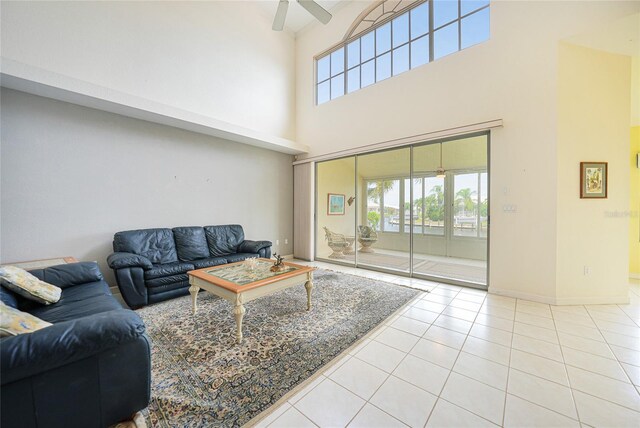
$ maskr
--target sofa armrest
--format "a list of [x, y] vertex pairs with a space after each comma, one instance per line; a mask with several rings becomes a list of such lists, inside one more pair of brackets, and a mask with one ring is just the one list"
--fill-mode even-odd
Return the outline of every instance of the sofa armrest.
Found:
[[119, 309], [59, 323], [33, 332], [3, 339], [0, 348], [1, 384], [6, 384], [56, 368], [97, 354], [135, 340], [144, 335], [145, 331], [145, 325], [138, 315], [130, 310]]
[[272, 246], [272, 241], [259, 241], [245, 240], [238, 246], [238, 252], [245, 253], [259, 253], [261, 250]]
[[143, 256], [138, 255], [130, 253], [117, 252], [110, 255], [107, 260], [108, 265], [114, 270], [123, 268], [132, 267], [140, 267], [146, 270], [151, 269], [153, 265], [150, 260]]

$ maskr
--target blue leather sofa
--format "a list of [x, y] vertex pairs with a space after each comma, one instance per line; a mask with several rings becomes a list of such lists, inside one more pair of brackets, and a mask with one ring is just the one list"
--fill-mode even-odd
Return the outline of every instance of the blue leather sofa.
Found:
[[61, 299], [56, 304], [42, 305], [25, 299], [0, 286], [0, 296], [3, 302], [54, 324], [35, 332], [4, 338], [0, 341], [1, 403], [0, 424], [1, 428], [91, 427], [105, 427], [130, 418], [134, 413], [147, 407], [150, 400], [150, 344], [145, 332], [145, 325], [138, 315], [130, 310], [124, 309], [111, 293], [96, 262], [81, 262], [31, 271], [36, 277], [62, 288]]
[[246, 241], [243, 229], [241, 225], [222, 225], [220, 226], [162, 228], [124, 231], [115, 234], [113, 244], [114, 253], [109, 256], [107, 261], [110, 267], [114, 270], [118, 286], [125, 301], [131, 308], [137, 308], [153, 303], [188, 294], [189, 285], [187, 271], [240, 261], [250, 257], [271, 257], [271, 241]]

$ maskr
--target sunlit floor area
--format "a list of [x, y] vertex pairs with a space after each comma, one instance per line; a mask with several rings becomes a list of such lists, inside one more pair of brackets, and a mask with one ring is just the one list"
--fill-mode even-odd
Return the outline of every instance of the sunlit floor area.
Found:
[[[413, 270], [415, 274], [419, 274], [446, 279], [451, 279], [485, 285], [487, 276], [486, 261], [419, 254], [415, 253]], [[364, 268], [368, 267], [399, 270], [407, 273], [410, 268], [410, 254], [406, 252], [396, 251], [376, 248], [373, 253], [358, 253], [358, 265]], [[356, 254], [346, 254], [342, 260], [355, 264]]]
[[304, 386], [257, 425], [263, 427], [312, 427], [316, 426], [383, 427], [430, 427], [555, 426], [570, 427], [591, 426], [637, 427], [640, 420], [640, 282], [632, 281], [630, 289], [631, 302], [626, 305], [555, 306], [494, 295], [478, 290], [317, 262], [311, 265], [417, 288], [424, 291], [347, 353], [338, 357], [310, 383]]

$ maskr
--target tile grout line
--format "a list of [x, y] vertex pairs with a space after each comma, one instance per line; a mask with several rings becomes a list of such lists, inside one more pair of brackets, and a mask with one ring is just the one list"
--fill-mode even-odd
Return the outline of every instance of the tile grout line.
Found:
[[[456, 357], [446, 378], [442, 388], [439, 393], [432, 409], [423, 428], [427, 425], [439, 400], [442, 399], [445, 401], [449, 402], [449, 401], [441, 397], [442, 394], [447, 385], [453, 371], [460, 356], [463, 351], [464, 346], [469, 336], [467, 332]], [[457, 406], [468, 412], [469, 412], [483, 419], [488, 420], [472, 411], [461, 406], [451, 403], [452, 404]], [[476, 312], [476, 316], [474, 318], [473, 324], [477, 318], [479, 312]], [[486, 295], [489, 293], [485, 293], [483, 303], [486, 301]], [[504, 416], [504, 409], [503, 411], [503, 418]]]
[[[562, 345], [559, 345], [560, 350], [563, 361], [564, 371], [567, 378], [568, 383], [572, 401], [574, 404], [574, 408], [579, 422], [581, 423], [580, 413], [578, 409], [577, 402], [575, 398], [574, 389], [573, 389], [571, 380], [569, 375]], [[551, 318], [553, 322], [556, 327], [556, 335], [560, 344], [560, 339], [557, 328], [555, 318]], [[553, 312], [552, 315], [553, 317]]]
[[[515, 331], [511, 333], [511, 340], [509, 348], [510, 348], [509, 353], [509, 362], [507, 372], [507, 376], [505, 388], [504, 408], [502, 422], [502, 426], [504, 427], [506, 416], [508, 392], [509, 388], [509, 381], [511, 369], [511, 361], [513, 353], [513, 339], [515, 334]], [[515, 321], [517, 315], [518, 299], [516, 299], [515, 304], [513, 309], [514, 313], [514, 317], [512, 325], [513, 330], [515, 330]]]
[[[611, 347], [611, 345], [600, 329], [600, 328], [596, 323], [596, 328], [599, 332], [605, 341], [610, 350], [615, 357], [618, 364], [618, 365], [628, 380], [629, 382], [634, 388], [638, 394], [639, 396], [640, 394], [640, 393], [636, 387], [635, 389], [635, 385], [629, 375], [621, 364], [620, 360]], [[589, 315], [593, 320], [593, 318], [587, 308], [585, 308], [589, 314]], [[640, 337], [638, 340], [640, 341]]]

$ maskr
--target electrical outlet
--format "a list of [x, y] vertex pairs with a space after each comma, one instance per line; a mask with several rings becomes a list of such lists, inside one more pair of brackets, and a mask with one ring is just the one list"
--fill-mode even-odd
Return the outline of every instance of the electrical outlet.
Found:
[[276, 246], [279, 246], [279, 240], [276, 240]]
[[584, 266], [583, 270], [583, 274], [586, 276], [590, 275], [591, 271], [589, 266]]
[[288, 243], [288, 239], [285, 239], [284, 242], [285, 245], [289, 244]]
[[501, 207], [503, 207], [503, 212], [509, 213], [513, 213], [517, 212], [517, 205], [511, 204], [505, 204]]

